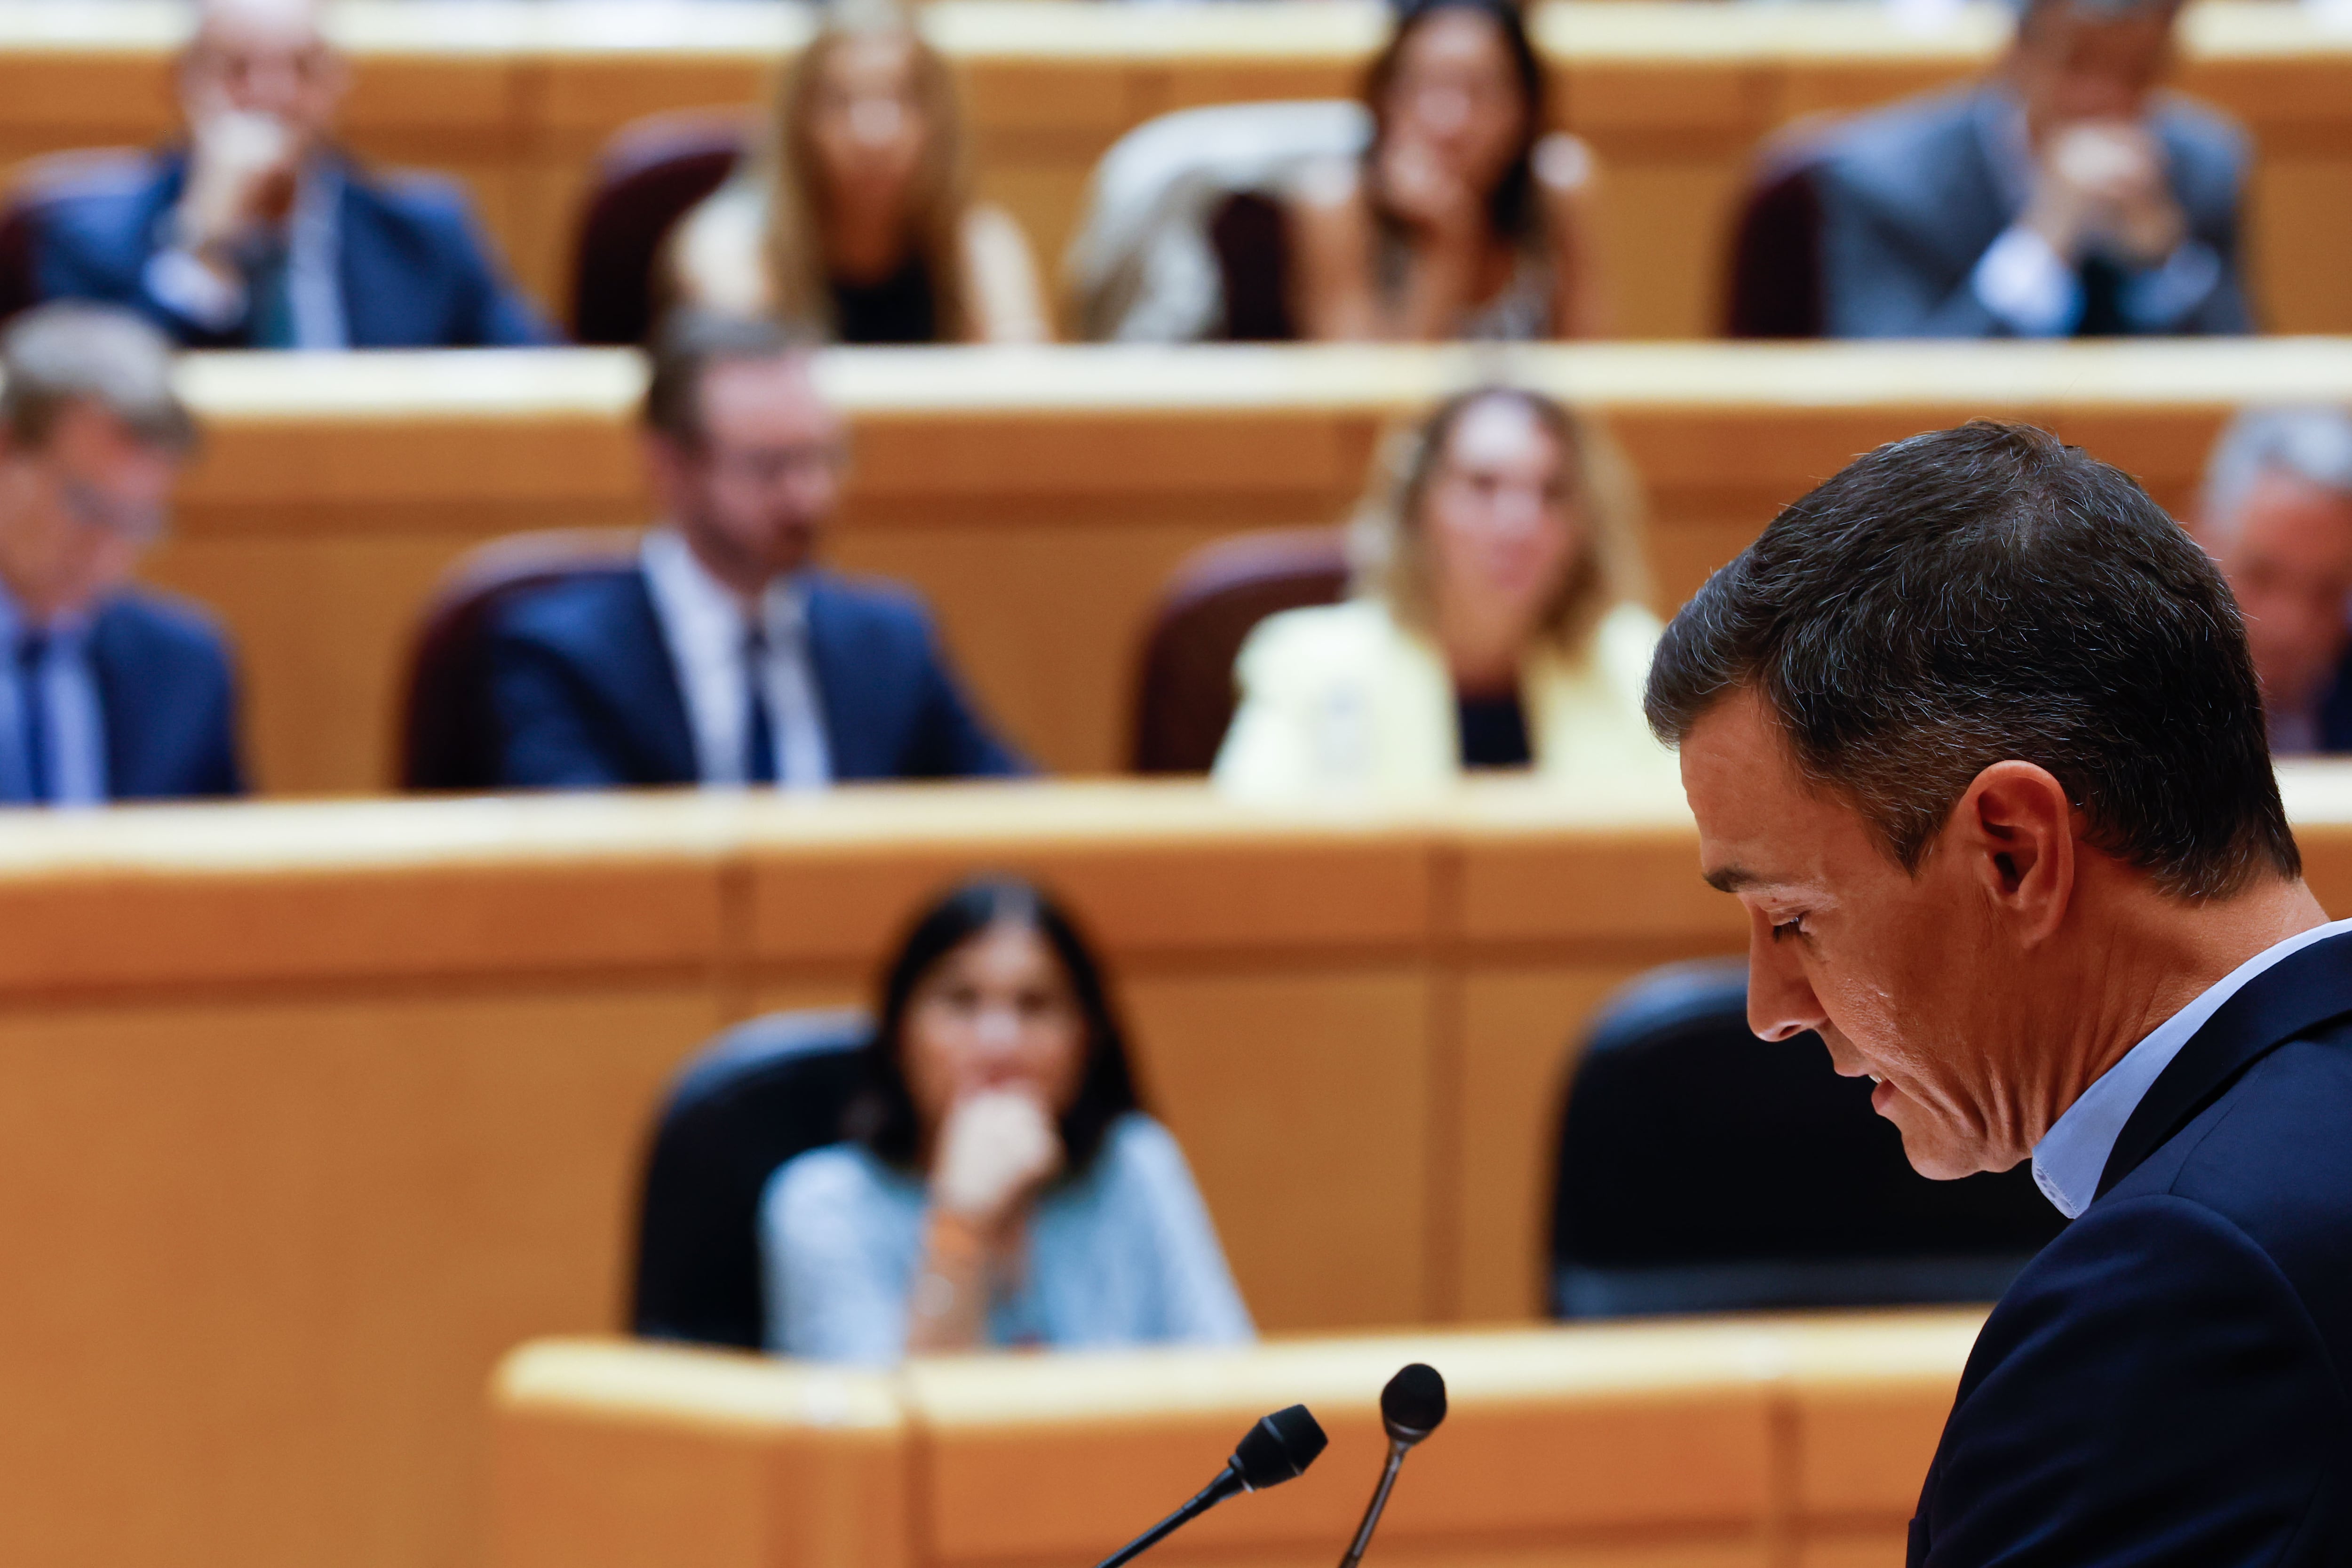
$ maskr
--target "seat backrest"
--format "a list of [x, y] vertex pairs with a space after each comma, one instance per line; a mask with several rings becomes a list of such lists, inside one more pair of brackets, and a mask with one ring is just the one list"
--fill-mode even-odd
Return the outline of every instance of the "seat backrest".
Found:
[[487, 708], [486, 633], [499, 607], [522, 594], [583, 574], [625, 570], [633, 564], [640, 533], [632, 528], [548, 531], [511, 536], [488, 542], [466, 555], [445, 575], [421, 618], [409, 662], [401, 734], [401, 787], [413, 790], [480, 790], [497, 787], [495, 728]]
[[731, 1028], [691, 1058], [673, 1081], [652, 1140], [643, 1184], [631, 1321], [634, 1332], [643, 1337], [756, 1350], [761, 1347], [765, 1320], [757, 1236], [759, 1205], [771, 1174], [796, 1154], [837, 1142], [872, 1025], [861, 1011], [830, 1010], [774, 1013]]
[[1200, 773], [1209, 771], [1234, 712], [1234, 660], [1251, 630], [1264, 618], [1285, 610], [1337, 602], [1345, 593], [1349, 576], [1344, 529], [1318, 528], [1255, 533], [1212, 543], [1181, 563], [1155, 611], [1139, 662], [1131, 757], [1133, 771], [1145, 773]]
[[1221, 262], [1210, 231], [1228, 198], [1244, 192], [1276, 197], [1308, 163], [1358, 153], [1370, 135], [1370, 117], [1359, 103], [1331, 100], [1234, 104], [1182, 110], [1155, 118], [1124, 135], [1097, 164], [1063, 268], [1081, 337], [1098, 341], [1192, 342], [1227, 335]]
[[1870, 1080], [1838, 1077], [1817, 1034], [1779, 1043], [1760, 1041], [1748, 1030], [1744, 962], [1675, 965], [1637, 979], [1601, 1009], [1573, 1075], [1561, 1123], [1553, 1236], [1554, 1309], [1562, 1317], [1992, 1300], [2064, 1223], [2021, 1169], [1953, 1182], [1930, 1182], [1910, 1169], [1895, 1127], [1872, 1111]]
[[743, 154], [754, 119], [750, 111], [740, 108], [671, 111], [631, 121], [611, 135], [594, 162], [582, 211], [573, 262], [572, 336], [580, 344], [625, 345], [642, 342], [652, 322], [655, 268], [663, 243], [678, 221], [725, 181]]
[[1819, 114], [1796, 122], [1776, 133], [1757, 154], [1735, 225], [1725, 284], [1724, 333], [1734, 339], [1810, 339], [1822, 337], [1826, 322], [1821, 240], [1822, 211], [1814, 173], [1840, 117]]
[[58, 199], [102, 185], [146, 179], [152, 173], [152, 154], [131, 147], [67, 151], [26, 161], [13, 174], [5, 204], [0, 204], [0, 322], [38, 303], [37, 260], [40, 229], [46, 208]]

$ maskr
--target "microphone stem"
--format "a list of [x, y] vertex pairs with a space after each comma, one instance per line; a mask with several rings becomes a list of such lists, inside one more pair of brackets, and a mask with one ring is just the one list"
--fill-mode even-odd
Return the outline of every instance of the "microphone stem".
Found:
[[1182, 1507], [1099, 1563], [1096, 1568], [1120, 1568], [1178, 1529], [1246, 1486], [1237, 1468], [1229, 1461], [1227, 1468]]
[[1406, 1442], [1391, 1438], [1390, 1454], [1380, 1480], [1350, 1547], [1341, 1561], [1339, 1568], [1358, 1568], [1383, 1511], [1409, 1446]]

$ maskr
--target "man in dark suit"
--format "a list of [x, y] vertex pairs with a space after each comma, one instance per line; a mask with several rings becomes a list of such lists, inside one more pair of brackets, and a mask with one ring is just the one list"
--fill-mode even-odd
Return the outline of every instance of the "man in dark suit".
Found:
[[2213, 448], [2195, 532], [2228, 578], [2244, 616], [2254, 666], [2262, 682], [2273, 753], [2352, 752], [2352, 414], [2331, 406], [2252, 409], [2234, 420]]
[[240, 794], [235, 681], [224, 640], [208, 620], [187, 606], [127, 586], [131, 571], [164, 526], [169, 495], [195, 431], [171, 387], [170, 346], [145, 322], [105, 307], [57, 303], [19, 316], [0, 342], [0, 802], [62, 805]]
[[1836, 337], [2040, 337], [2249, 332], [2253, 327], [2239, 275], [2240, 205], [2248, 156], [2242, 133], [2219, 116], [2155, 92], [2170, 58], [2178, 0], [2025, 0], [2014, 41], [1997, 77], [1985, 86], [1898, 105], [1856, 121], [1832, 135], [1813, 169], [1821, 213], [1822, 301], [1826, 335]]
[[177, 74], [187, 142], [134, 165], [91, 174], [47, 194], [35, 222], [35, 279], [42, 297], [99, 300], [141, 310], [187, 346], [336, 349], [531, 344], [551, 336], [539, 315], [503, 276], [460, 193], [442, 180], [371, 174], [338, 151], [328, 138], [349, 74], [320, 29], [315, 0], [205, 0]]
[[1937, 1178], [2032, 1163], [2039, 1186], [2073, 1222], [2019, 1277], [1979, 1336], [1910, 1529], [1913, 1568], [2015, 1564], [2307, 1568], [2352, 1557], [2352, 921], [2331, 925], [2305, 884], [2267, 754], [2259, 688], [2234, 605], [2212, 561], [2125, 475], [2034, 429], [1979, 423], [1871, 452], [1786, 510], [1678, 615], [1659, 646], [1646, 700], [1654, 728], [1678, 746], [1706, 880], [1738, 896], [1749, 919], [1750, 1026], [1770, 1039], [1818, 1030], [1841, 1073], [1869, 1076], [1916, 1168]]
[[685, 312], [657, 333], [646, 408], [647, 464], [664, 515], [630, 569], [586, 575], [520, 597], [489, 628], [487, 666], [501, 782], [516, 786], [583, 787], [704, 784], [819, 787], [835, 781], [1010, 774], [1024, 765], [977, 715], [950, 668], [926, 609], [897, 586], [843, 578], [810, 564], [837, 502], [845, 455], [841, 423], [815, 388], [806, 349], [775, 325]]

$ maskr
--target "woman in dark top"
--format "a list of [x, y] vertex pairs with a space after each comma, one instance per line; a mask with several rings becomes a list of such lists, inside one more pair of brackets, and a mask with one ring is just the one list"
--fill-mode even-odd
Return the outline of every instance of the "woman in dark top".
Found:
[[785, 73], [765, 141], [738, 175], [682, 220], [668, 247], [665, 279], [669, 300], [736, 313], [778, 315], [846, 344], [1043, 341], [1049, 333], [1034, 261], [1017, 224], [1000, 208], [971, 200], [963, 154], [963, 130], [948, 65], [898, 12], [867, 6], [834, 15]]
[[1389, 44], [1371, 68], [1365, 93], [1376, 131], [1361, 160], [1312, 171], [1293, 196], [1288, 216], [1297, 255], [1292, 310], [1308, 338], [1340, 340], [1523, 340], [1599, 335], [1603, 314], [1590, 247], [1592, 160], [1583, 143], [1563, 133], [1546, 134], [1545, 76], [1513, 0], [1406, 0]]

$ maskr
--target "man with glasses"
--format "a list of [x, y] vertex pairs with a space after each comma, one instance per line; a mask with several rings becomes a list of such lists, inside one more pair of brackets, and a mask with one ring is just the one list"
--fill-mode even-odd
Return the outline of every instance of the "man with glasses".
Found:
[[194, 439], [194, 423], [172, 389], [169, 343], [137, 318], [105, 308], [61, 302], [21, 315], [0, 339], [0, 802], [37, 805], [88, 805], [108, 801], [241, 794], [235, 682], [225, 641], [207, 619], [179, 604], [127, 586], [133, 568], [163, 531], [170, 492]]
[[317, 0], [204, 0], [176, 77], [186, 142], [135, 168], [65, 183], [41, 200], [35, 224], [36, 279], [42, 297], [99, 300], [137, 309], [187, 346], [323, 349], [500, 345], [545, 342], [550, 331], [496, 264], [463, 196], [446, 183], [411, 175], [390, 177], [359, 167], [330, 140], [350, 72], [321, 31]]
[[645, 453], [664, 521], [647, 535], [635, 566], [581, 576], [517, 598], [489, 628], [486, 676], [501, 782], [513, 786], [581, 788], [691, 784], [817, 788], [839, 781], [1005, 774], [1023, 771], [1023, 762], [991, 732], [959, 687], [924, 607], [902, 588], [842, 578], [811, 563], [838, 502], [845, 456], [842, 423], [814, 386], [806, 346], [774, 324], [688, 312], [672, 317], [656, 336], [645, 414]]

